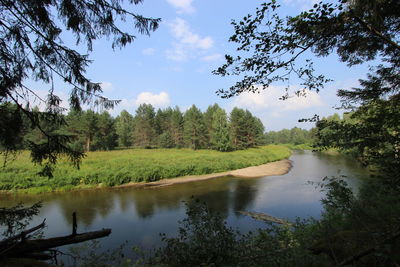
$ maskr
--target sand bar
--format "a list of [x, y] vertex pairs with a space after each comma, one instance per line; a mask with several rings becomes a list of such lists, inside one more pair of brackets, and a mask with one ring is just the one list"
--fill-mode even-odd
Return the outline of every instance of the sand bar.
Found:
[[140, 188], [142, 187], [147, 188], [151, 188], [183, 183], [206, 180], [211, 179], [228, 176], [234, 176], [246, 178], [262, 177], [267, 176], [274, 176], [283, 175], [289, 172], [292, 166], [292, 161], [285, 159], [260, 165], [225, 172], [208, 174], [204, 175], [191, 176], [187, 176], [172, 178], [164, 179], [153, 182], [143, 183], [132, 182], [116, 186], [113, 188], [136, 187]]

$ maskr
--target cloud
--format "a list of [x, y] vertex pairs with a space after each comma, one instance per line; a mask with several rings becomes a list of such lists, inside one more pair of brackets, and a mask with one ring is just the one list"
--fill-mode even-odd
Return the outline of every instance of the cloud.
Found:
[[109, 92], [113, 91], [113, 84], [111, 82], [107, 82], [105, 81], [100, 83], [101, 88], [103, 91], [104, 92]]
[[147, 48], [142, 50], [142, 54], [147, 55], [154, 55], [155, 53], [155, 49], [153, 48]]
[[191, 29], [187, 21], [181, 18], [177, 18], [169, 24], [169, 27], [173, 36], [176, 41], [173, 45], [173, 48], [166, 51], [167, 58], [172, 60], [179, 61], [184, 61], [188, 59], [194, 55], [199, 50], [204, 51], [208, 50], [213, 47], [214, 41], [212, 37], [208, 36], [202, 37], [198, 34], [194, 33]]
[[190, 14], [196, 11], [192, 5], [193, 0], [167, 0], [167, 2], [175, 8], [178, 9], [177, 12], [179, 14]]
[[302, 10], [306, 10], [312, 8], [314, 4], [315, 4], [321, 1], [319, 0], [283, 0], [284, 4], [291, 6], [300, 8]]
[[154, 106], [155, 107], [167, 107], [170, 103], [170, 99], [168, 93], [164, 92], [160, 92], [159, 94], [154, 94], [150, 92], [143, 92], [138, 95], [134, 101], [134, 104], [138, 106], [138, 105], [143, 104], [150, 104]]
[[181, 44], [174, 44], [173, 47], [173, 49], [170, 49], [166, 50], [166, 58], [174, 61], [184, 61], [188, 59], [189, 55], [186, 48]]
[[263, 110], [267, 109], [273, 114], [277, 117], [283, 112], [302, 110], [312, 108], [323, 105], [323, 102], [319, 94], [313, 91], [306, 90], [305, 93], [306, 97], [293, 95], [285, 100], [279, 100], [280, 97], [285, 94], [285, 90], [283, 87], [273, 86], [261, 91], [258, 93], [250, 93], [246, 92], [241, 94], [233, 100], [233, 105], [236, 106], [253, 110]]
[[222, 55], [217, 53], [215, 54], [210, 55], [206, 56], [204, 56], [200, 59], [203, 61], [206, 61], [207, 62], [219, 60], [221, 57], [222, 59]]

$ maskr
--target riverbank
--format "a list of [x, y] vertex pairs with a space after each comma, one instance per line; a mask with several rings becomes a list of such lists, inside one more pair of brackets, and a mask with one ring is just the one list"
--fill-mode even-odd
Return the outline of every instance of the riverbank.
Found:
[[79, 170], [72, 168], [67, 160], [60, 160], [52, 178], [42, 177], [36, 174], [40, 170], [40, 166], [35, 166], [30, 161], [28, 151], [18, 154], [14, 161], [8, 163], [0, 173], [0, 191], [5, 192], [38, 193], [48, 192], [77, 190], [98, 187], [111, 187], [129, 183], [146, 183], [158, 181], [162, 179], [189, 176], [194, 176], [225, 172], [263, 164], [288, 158], [291, 154], [291, 150], [283, 146], [273, 145], [238, 151], [228, 152], [221, 152], [210, 150], [168, 149], [132, 149], [98, 152], [88, 152]]
[[135, 187], [137, 188], [151, 188], [171, 185], [191, 182], [207, 180], [212, 179], [229, 176], [233, 176], [245, 178], [252, 178], [268, 176], [276, 176], [283, 175], [289, 172], [292, 167], [292, 161], [286, 159], [264, 164], [257, 166], [253, 166], [235, 170], [225, 172], [208, 174], [204, 175], [190, 176], [178, 177], [166, 179], [162, 179], [158, 181], [153, 182], [141, 183], [135, 183], [133, 182], [113, 187], [115, 188]]

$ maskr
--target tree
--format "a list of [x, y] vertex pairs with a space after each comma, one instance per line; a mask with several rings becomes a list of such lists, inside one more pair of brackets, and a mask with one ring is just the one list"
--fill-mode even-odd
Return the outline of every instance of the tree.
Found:
[[114, 149], [117, 144], [117, 136], [115, 128], [115, 124], [114, 120], [111, 116], [107, 111], [105, 111], [100, 114], [96, 114], [98, 119], [97, 120], [97, 131], [94, 136], [94, 144], [95, 150], [110, 150]]
[[227, 118], [226, 112], [222, 109], [217, 109], [213, 114], [212, 123], [212, 127], [210, 143], [213, 149], [220, 151], [227, 151], [231, 150], [231, 145], [229, 128]]
[[[392, 0], [385, 0], [381, 1], [371, 0], [364, 1], [358, 0], [353, 1], [341, 0], [336, 3], [326, 3], [322, 1], [309, 10], [293, 17], [280, 18], [276, 11], [280, 8], [276, 1], [264, 3], [257, 10], [255, 16], [248, 15], [240, 22], [232, 21], [236, 33], [228, 40], [237, 44], [238, 56], [226, 55], [226, 63], [215, 71], [215, 74], [223, 76], [234, 74], [246, 73], [243, 79], [238, 82], [227, 90], [220, 89], [219, 93], [224, 97], [230, 97], [245, 91], [258, 91], [260, 87], [265, 89], [274, 82], [288, 80], [292, 73], [303, 81], [304, 88], [318, 90], [329, 80], [322, 75], [315, 74], [312, 61], [308, 59], [301, 61], [301, 57], [306, 51], [310, 51], [315, 55], [321, 57], [328, 56], [333, 50], [337, 53], [342, 61], [351, 66], [373, 60], [380, 59], [389, 65], [378, 65], [365, 83], [375, 83], [375, 88], [347, 91], [339, 91], [339, 94], [349, 101], [356, 100], [366, 100], [382, 96], [399, 89], [398, 76], [400, 47], [398, 40], [400, 24], [399, 13], [400, 2]], [[298, 62], [301, 66], [297, 67]]]
[[245, 115], [245, 110], [241, 109], [235, 107], [231, 112], [230, 115], [230, 121], [231, 139], [234, 149], [243, 149], [245, 146], [246, 130], [244, 129], [245, 121], [244, 119]]
[[[49, 1], [42, 0], [29, 2], [18, 0], [2, 0], [0, 4], [1, 15], [0, 30], [0, 103], [12, 102], [17, 105], [17, 110], [11, 113], [3, 114], [0, 120], [0, 128], [8, 127], [6, 118], [12, 116], [17, 119], [25, 114], [34, 126], [46, 136], [47, 142], [38, 144], [31, 143], [31, 155], [33, 162], [44, 164], [47, 175], [51, 169], [50, 166], [56, 163], [59, 155], [66, 154], [77, 167], [84, 153], [74, 150], [68, 145], [69, 137], [60, 133], [51, 134], [40, 126], [39, 120], [47, 120], [52, 124], [64, 125], [65, 122], [60, 115], [64, 109], [60, 106], [61, 99], [57, 96], [53, 81], [59, 79], [71, 86], [70, 104], [73, 109], [79, 110], [82, 104], [93, 104], [106, 108], [110, 108], [119, 101], [110, 100], [102, 96], [100, 84], [92, 81], [85, 74], [86, 70], [90, 63], [88, 55], [92, 50], [92, 44], [94, 40], [106, 37], [113, 39], [112, 48], [121, 47], [134, 41], [136, 37], [130, 31], [126, 31], [118, 26], [118, 21], [132, 20], [134, 28], [141, 34], [148, 34], [157, 28], [160, 20], [144, 17], [122, 7], [122, 1], [114, 1], [100, 0], [90, 1], [86, 0], [80, 1], [59, 0]], [[13, 140], [9, 135], [18, 135], [21, 129], [16, 120], [13, 127], [7, 132], [0, 136], [4, 148], [9, 151], [14, 149]], [[39, 98], [34, 89], [30, 88], [26, 82], [29, 78], [49, 85], [48, 95], [46, 99]], [[29, 103], [33, 96], [41, 100], [47, 105], [44, 113], [40, 114], [34, 112], [24, 103]], [[65, 45], [62, 38], [67, 32], [75, 40], [76, 48]], [[130, 0], [131, 4], [140, 4], [143, 0]], [[87, 50], [81, 53], [77, 51], [79, 46], [79, 51]]]
[[206, 128], [206, 142], [208, 146], [211, 146], [212, 143], [211, 138], [212, 140], [213, 130], [213, 120], [215, 112], [222, 110], [217, 103], [213, 105], [210, 105], [204, 113], [204, 124]]
[[246, 142], [246, 147], [254, 147], [260, 144], [262, 137], [264, 133], [264, 127], [260, 119], [253, 116], [250, 111], [246, 110], [244, 119], [245, 123], [243, 126], [245, 130]]
[[142, 104], [136, 109], [136, 114], [134, 118], [135, 124], [133, 135], [134, 145], [145, 148], [149, 148], [155, 145], [156, 132], [155, 127], [155, 112], [153, 106], [150, 104]]
[[[1, 148], [0, 153], [7, 156], [9, 152], [15, 152], [18, 147], [19, 139], [24, 130], [24, 115], [30, 122], [31, 126], [45, 136], [45, 142], [30, 142], [31, 157], [33, 162], [44, 165], [43, 169], [40, 174], [50, 176], [54, 165], [60, 155], [66, 155], [74, 165], [78, 167], [84, 154], [81, 150], [70, 144], [71, 136], [62, 132], [50, 131], [42, 126], [44, 123], [58, 130], [67, 125], [61, 113], [65, 110], [60, 106], [61, 100], [56, 94], [56, 89], [53, 82], [58, 79], [65, 82], [71, 86], [70, 105], [72, 110], [80, 110], [82, 104], [92, 104], [105, 108], [110, 108], [119, 101], [110, 100], [101, 95], [101, 87], [99, 83], [94, 82], [85, 74], [90, 62], [89, 54], [92, 50], [92, 44], [94, 40], [106, 37], [113, 39], [112, 48], [121, 47], [134, 41], [136, 37], [130, 32], [124, 30], [118, 26], [119, 20], [132, 19], [134, 28], [141, 34], [148, 34], [159, 26], [160, 19], [146, 18], [122, 7], [122, 1], [95, 0], [91, 1], [49, 0], [28, 1], [16, 0], [0, 0], [0, 7], [0, 127], [0, 142]], [[38, 207], [34, 206], [27, 209], [2, 209], [0, 216], [0, 223], [4, 224], [4, 218], [8, 227], [18, 221], [29, 219], [38, 212]], [[49, 85], [47, 99], [41, 99], [34, 90], [27, 85], [28, 78]], [[29, 107], [33, 97], [40, 100], [46, 105], [45, 112], [35, 112]], [[62, 38], [68, 33], [76, 43], [76, 48], [65, 45]], [[7, 249], [15, 246], [18, 239], [12, 239], [6, 243]], [[143, 0], [130, 0], [130, 4], [138, 4]], [[14, 104], [14, 108], [2, 108], [10, 103]], [[6, 216], [12, 217], [9, 221]]]
[[171, 136], [173, 140], [174, 144], [175, 147], [179, 148], [183, 146], [184, 145], [183, 130], [184, 121], [183, 116], [178, 106], [177, 106], [172, 110], [171, 119], [171, 126], [170, 124], [171, 130]]
[[132, 115], [128, 112], [126, 110], [122, 110], [119, 116], [117, 116], [115, 124], [116, 130], [116, 132], [118, 136], [118, 145], [121, 146], [128, 147], [132, 145], [132, 135], [134, 127], [134, 119]]
[[224, 97], [230, 97], [246, 91], [254, 92], [268, 87], [275, 82], [286, 82], [290, 84], [289, 78], [295, 76], [301, 80], [304, 89], [296, 92], [300, 94], [307, 89], [319, 91], [328, 80], [326, 77], [315, 73], [312, 60], [301, 58], [310, 53], [318, 57], [325, 57], [334, 51], [349, 67], [368, 62], [376, 65], [371, 67], [366, 79], [360, 80], [360, 87], [349, 90], [338, 90], [338, 95], [342, 98], [343, 108], [349, 108], [352, 113], [344, 121], [334, 117], [317, 122], [318, 130], [316, 134], [320, 146], [344, 149], [356, 149], [366, 163], [373, 167], [374, 179], [365, 179], [359, 193], [355, 196], [351, 190], [337, 179], [325, 180], [327, 197], [323, 202], [325, 208], [321, 220], [308, 223], [307, 227], [314, 229], [311, 233], [314, 237], [315, 247], [311, 249], [316, 253], [325, 253], [331, 257], [332, 265], [361, 265], [365, 266], [380, 265], [394, 266], [399, 264], [398, 250], [400, 233], [398, 227], [400, 204], [399, 193], [400, 177], [400, 116], [399, 112], [400, 94], [400, 2], [396, 0], [340, 0], [334, 3], [325, 1], [315, 4], [313, 8], [298, 15], [281, 18], [277, 12], [279, 6], [276, 1], [262, 4], [255, 14], [246, 16], [239, 22], [233, 22], [235, 33], [229, 40], [238, 44], [237, 56], [225, 55], [226, 63], [213, 73], [224, 76], [244, 74], [238, 82], [226, 90], [221, 89], [219, 93]]
[[184, 119], [184, 139], [187, 146], [195, 150], [204, 147], [205, 139], [205, 128], [203, 119], [203, 115], [199, 109], [194, 105], [185, 112]]

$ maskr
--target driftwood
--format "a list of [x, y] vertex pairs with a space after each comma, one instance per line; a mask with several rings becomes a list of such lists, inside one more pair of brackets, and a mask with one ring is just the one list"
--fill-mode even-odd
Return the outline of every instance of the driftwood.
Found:
[[255, 212], [241, 211], [237, 211], [240, 213], [244, 215], [252, 217], [254, 219], [268, 222], [272, 222], [288, 226], [289, 226], [293, 225], [289, 222], [283, 219], [278, 218], [264, 213]]
[[77, 234], [77, 229], [76, 214], [74, 211], [73, 215], [72, 234], [70, 235], [45, 239], [38, 239], [28, 240], [27, 238], [28, 234], [32, 233], [40, 229], [45, 227], [45, 219], [41, 224], [24, 231], [19, 234], [1, 241], [0, 242], [0, 258], [16, 257], [21, 258], [25, 257], [30, 258], [44, 258], [48, 255], [42, 253], [52, 248], [82, 242], [107, 236], [111, 233], [111, 229], [103, 229], [98, 231], [88, 232]]
[[[27, 235], [36, 231], [40, 229], [45, 227], [45, 220], [47, 219], [44, 219], [42, 223], [36, 226], [21, 232], [21, 233], [6, 239], [0, 241], [0, 248], [5, 246], [9, 243], [16, 240], [20, 239], [22, 240], [26, 239]], [[0, 254], [1, 256], [1, 251]]]
[[46, 239], [42, 239], [28, 240], [16, 244], [3, 255], [7, 257], [20, 257], [21, 255], [25, 255], [37, 252], [45, 251], [51, 248], [57, 247], [70, 244], [83, 242], [89, 240], [95, 239], [107, 236], [111, 233], [111, 229], [104, 229], [98, 231], [82, 233], [82, 234], [71, 235], [65, 236]]

